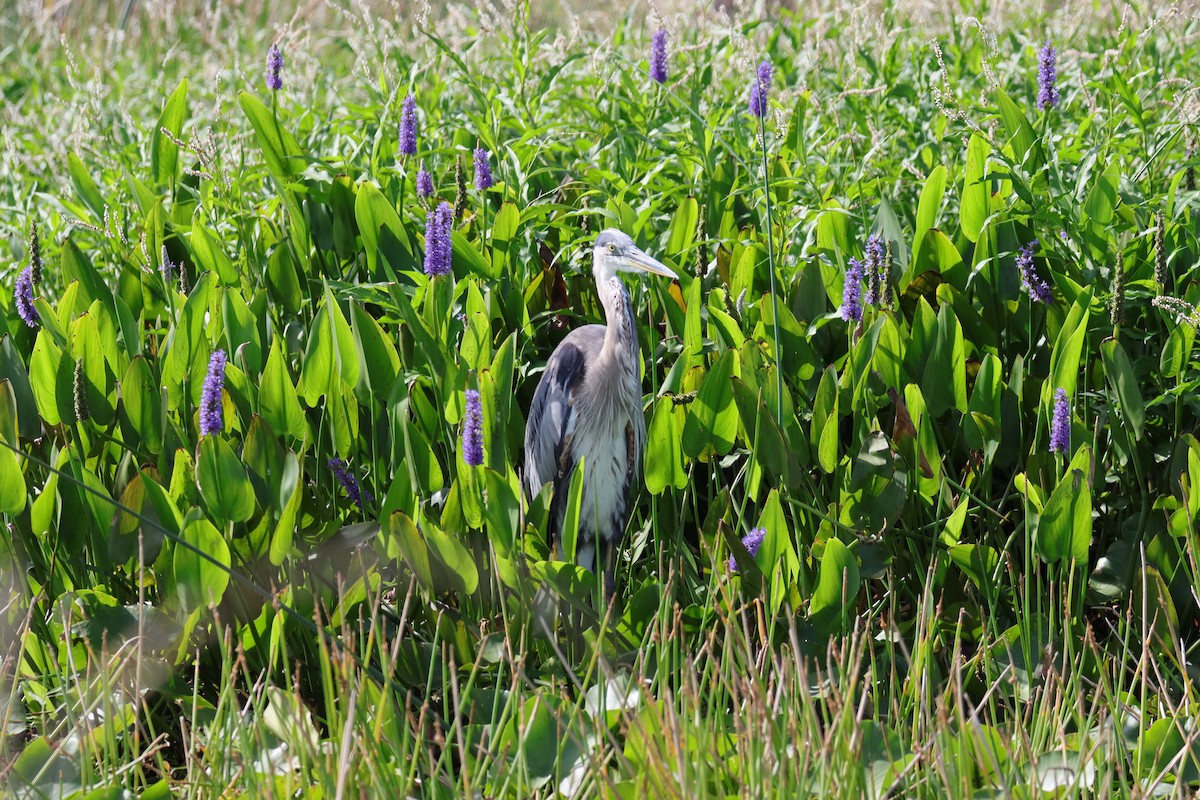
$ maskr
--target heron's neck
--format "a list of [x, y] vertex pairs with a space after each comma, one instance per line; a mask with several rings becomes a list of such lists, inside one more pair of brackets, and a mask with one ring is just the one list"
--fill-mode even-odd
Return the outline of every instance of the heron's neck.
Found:
[[605, 309], [607, 323], [603, 354], [620, 362], [622, 366], [636, 370], [637, 358], [639, 345], [630, 294], [612, 269], [596, 268], [596, 274], [598, 294]]

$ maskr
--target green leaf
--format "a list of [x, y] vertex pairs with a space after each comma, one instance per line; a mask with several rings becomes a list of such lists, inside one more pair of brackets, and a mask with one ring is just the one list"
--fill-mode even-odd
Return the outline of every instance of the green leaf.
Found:
[[145, 357], [140, 355], [132, 358], [121, 384], [121, 404], [122, 420], [130, 427], [143, 448], [151, 454], [162, 452], [163, 438], [162, 405], [158, 382], [152, 373]]
[[442, 588], [467, 596], [474, 594], [478, 586], [478, 575], [474, 560], [464, 546], [455, 538], [439, 530], [432, 524], [426, 523], [424, 527], [425, 539], [430, 551], [446, 568], [446, 575], [450, 585]]
[[938, 310], [936, 332], [932, 348], [926, 361], [921, 386], [930, 413], [935, 417], [939, 417], [952, 407], [964, 412], [967, 406], [966, 399], [965, 356], [962, 329], [950, 305], [944, 304]]
[[220, 602], [229, 583], [231, 563], [230, 551], [224, 539], [215, 527], [199, 513], [199, 509], [193, 509], [188, 515], [179, 535], [181, 542], [176, 543], [173, 556], [173, 568], [176, 587], [181, 603], [186, 610], [215, 605]]
[[662, 494], [668, 486], [683, 490], [687, 483], [687, 474], [684, 467], [681, 440], [683, 425], [681, 419], [683, 415], [670, 398], [662, 397], [657, 400], [648, 433], [645, 461], [645, 480], [648, 491], [655, 495]]
[[[171, 137], [178, 139], [181, 135], [183, 123], [187, 115], [187, 101], [188, 81], [185, 76], [166, 102], [159, 118], [152, 131], [150, 144], [151, 172], [158, 185], [171, 185], [176, 177], [178, 165], [178, 147]], [[163, 135], [164, 128], [171, 136]]]
[[247, 521], [253, 514], [255, 509], [255, 497], [253, 487], [242, 463], [221, 435], [208, 435], [201, 439], [197, 455], [196, 482], [212, 516], [222, 523]]
[[74, 152], [68, 154], [67, 161], [68, 173], [77, 196], [90, 209], [97, 219], [103, 219], [105, 210], [105, 204], [96, 183], [83, 163]]
[[1083, 445], [1078, 449], [1065, 474], [1051, 493], [1038, 521], [1035, 551], [1045, 561], [1051, 563], [1069, 559], [1077, 567], [1086, 567], [1092, 534], [1092, 499], [1089, 478], [1092, 468], [1090, 447]]
[[683, 430], [683, 452], [690, 457], [706, 460], [714, 455], [726, 455], [732, 448], [737, 434], [738, 414], [734, 401], [730, 378], [733, 372], [736, 352], [732, 350], [725, 350], [705, 375], [695, 400], [691, 405]]
[[[30, 382], [30, 377], [26, 370], [21, 357], [10, 336], [4, 335], [0, 340], [0, 380], [8, 380], [11, 393], [11, 399], [16, 420], [19, 425], [19, 437], [31, 440], [41, 435], [41, 426], [38, 419], [38, 407]], [[18, 437], [12, 436], [11, 441], [16, 442]]]
[[259, 406], [259, 414], [275, 433], [279, 435], [287, 434], [299, 439], [305, 439], [308, 433], [307, 423], [280, 349], [279, 338], [275, 337], [272, 341], [266, 364], [261, 377], [258, 394]]
[[[1018, 105], [1013, 101], [1003, 89], [996, 87], [997, 101], [1001, 119], [1009, 136], [1017, 162], [1024, 165], [1028, 154], [1036, 148], [1037, 144], [1035, 132]], [[1026, 165], [1032, 171], [1041, 167], [1040, 163]]]
[[54, 342], [51, 334], [44, 328], [38, 332], [30, 359], [29, 366], [31, 388], [40, 416], [48, 426], [57, 426], [61, 421], [57, 400], [57, 377], [63, 352]]
[[964, 234], [972, 243], [977, 241], [990, 211], [990, 197], [989, 184], [985, 177], [986, 164], [990, 149], [986, 139], [980, 133], [973, 133], [969, 141], [963, 180], [960, 214], [960, 223]]
[[16, 442], [8, 441], [6, 435], [0, 434], [0, 484], [0, 514], [16, 517], [24, 510], [27, 499], [27, 489], [20, 457], [9, 447], [16, 447]]
[[[947, 171], [944, 165], [938, 164], [927, 178], [919, 199], [915, 223], [915, 230], [913, 239], [914, 249], [912, 256], [912, 263], [917, 263], [927, 232], [935, 227], [937, 214], [943, 200], [947, 178]], [[913, 274], [920, 274], [921, 270], [914, 269]]]
[[695, 197], [689, 195], [682, 200], [674, 215], [669, 229], [665, 255], [676, 263], [682, 263], [689, 249], [694, 244], [699, 215], [699, 206]]
[[827, 540], [821, 561], [817, 585], [810, 603], [810, 617], [815, 625], [825, 630], [832, 631], [839, 629], [853, 610], [860, 585], [860, 571], [856, 556], [847, 545], [835, 538]]
[[576, 464], [571, 476], [562, 527], [560, 533], [562, 540], [560, 544], [563, 560], [568, 563], [573, 564], [577, 563], [577, 552], [578, 536], [582, 518], [582, 496], [586, 465], [586, 459], [581, 457]]
[[303, 496], [302, 472], [299, 460], [295, 453], [289, 451], [286, 455], [280, 482], [280, 491], [283, 503], [279, 518], [270, 541], [269, 556], [271, 563], [277, 566], [281, 565], [291, 550]]
[[197, 261], [198, 271], [210, 271], [216, 275], [222, 285], [234, 287], [240, 284], [240, 275], [236, 266], [225, 252], [216, 234], [212, 233], [198, 220], [206, 213], [197, 208], [196, 219], [192, 224], [190, 244]]
[[389, 516], [383, 530], [384, 535], [393, 543], [412, 571], [418, 582], [426, 591], [434, 591], [434, 584], [429, 549], [412, 520], [405, 513], [397, 511]]
[[1110, 338], [1102, 342], [1100, 349], [1107, 381], [1117, 397], [1122, 418], [1133, 428], [1135, 441], [1142, 438], [1145, 422], [1145, 409], [1143, 400], [1133, 368], [1128, 356], [1118, 340]]
[[513, 202], [507, 200], [501, 207], [497, 213], [492, 225], [491, 245], [492, 253], [491, 275], [496, 276], [503, 274], [508, 264], [511, 250], [519, 228], [520, 220], [520, 214]]
[[359, 184], [355, 201], [355, 216], [362, 237], [369, 270], [375, 272], [380, 254], [384, 257], [385, 271], [391, 280], [396, 280], [396, 273], [418, 267], [413, 243], [393, 205], [372, 182]]
[[282, 183], [289, 183], [304, 167], [303, 154], [292, 135], [280, 125], [275, 113], [269, 109], [255, 96], [242, 90], [238, 95], [238, 102], [246, 115], [255, 133], [255, 139], [263, 154], [266, 165], [271, 174]]
[[1043, 385], [1042, 406], [1049, 407], [1058, 388], [1064, 389], [1069, 396], [1074, 396], [1079, 372], [1080, 360], [1087, 332], [1090, 313], [1091, 289], [1089, 288], [1079, 297], [1069, 313], [1055, 341], [1050, 360], [1050, 379]]

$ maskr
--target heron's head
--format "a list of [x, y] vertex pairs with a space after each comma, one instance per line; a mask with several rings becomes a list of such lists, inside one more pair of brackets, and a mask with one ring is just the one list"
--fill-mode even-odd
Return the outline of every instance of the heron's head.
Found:
[[593, 265], [598, 279], [604, 276], [611, 276], [618, 272], [646, 272], [664, 276], [673, 279], [678, 277], [672, 270], [637, 247], [629, 236], [618, 230], [609, 228], [603, 231], [597, 236], [593, 251]]

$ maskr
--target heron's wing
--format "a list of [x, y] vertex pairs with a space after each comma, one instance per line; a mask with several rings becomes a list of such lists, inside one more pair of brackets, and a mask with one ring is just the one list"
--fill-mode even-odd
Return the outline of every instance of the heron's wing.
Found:
[[583, 332], [581, 328], [568, 336], [553, 353], [542, 376], [535, 394], [526, 426], [525, 447], [525, 476], [526, 488], [530, 496], [535, 496], [546, 482], [558, 482], [569, 475], [574, 465], [571, 444], [576, 425], [576, 400], [588, 372], [589, 355], [587, 346], [590, 338], [575, 335]]

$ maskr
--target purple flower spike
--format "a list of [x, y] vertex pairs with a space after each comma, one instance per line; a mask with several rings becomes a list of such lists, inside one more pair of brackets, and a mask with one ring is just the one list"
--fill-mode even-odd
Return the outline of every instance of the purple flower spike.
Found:
[[433, 195], [434, 191], [434, 187], [430, 173], [422, 165], [418, 171], [416, 178], [416, 185], [420, 196], [427, 199]]
[[267, 69], [266, 82], [269, 89], [276, 92], [282, 88], [282, 83], [281, 72], [283, 65], [283, 58], [282, 53], [278, 46], [273, 44], [269, 51], [267, 62]]
[[1067, 454], [1070, 447], [1070, 429], [1071, 425], [1069, 399], [1064, 389], [1058, 388], [1055, 395], [1053, 414], [1051, 426], [1050, 451], [1056, 453]]
[[327, 465], [333, 473], [335, 478], [352, 501], [358, 508], [360, 512], [364, 510], [364, 501], [370, 502], [371, 495], [362, 488], [356, 476], [348, 470], [348, 463], [337, 457], [328, 460]]
[[211, 355], [208, 370], [203, 384], [199, 417], [199, 428], [201, 437], [209, 435], [219, 435], [223, 430], [223, 404], [222, 397], [225, 379], [224, 372], [227, 360], [224, 349], [216, 349]]
[[668, 77], [667, 62], [667, 33], [665, 29], [658, 29], [653, 35], [651, 44], [650, 67], [650, 77], [655, 81], [661, 84], [665, 83]]
[[864, 264], [856, 259], [851, 258], [845, 274], [845, 279], [842, 304], [839, 311], [843, 320], [850, 322], [860, 322], [863, 314], [862, 299], [862, 288], [861, 284], [864, 276]]
[[399, 148], [401, 153], [405, 155], [415, 155], [417, 151], [418, 124], [416, 113], [416, 100], [410, 93], [403, 101], [399, 133]]
[[453, 220], [453, 210], [449, 203], [442, 201], [436, 209], [431, 209], [427, 216], [424, 271], [427, 275], [432, 276], [450, 274], [452, 267], [452, 252], [451, 235]]
[[1050, 287], [1037, 273], [1034, 264], [1033, 255], [1039, 245], [1039, 241], [1035, 239], [1021, 247], [1016, 262], [1017, 267], [1021, 276], [1022, 286], [1030, 295], [1033, 300], [1046, 304], [1052, 303], [1053, 299]]
[[877, 232], [868, 238], [865, 248], [865, 261], [864, 266], [867, 285], [867, 293], [865, 299], [867, 305], [877, 306], [881, 305], [883, 297], [882, 289], [885, 271], [887, 267], [884, 242]]
[[762, 61], [757, 69], [755, 81], [751, 88], [749, 98], [749, 113], [758, 118], [762, 118], [766, 116], [768, 105], [768, 97], [773, 71], [773, 65], [768, 61]]
[[1039, 52], [1039, 59], [1038, 82], [1039, 90], [1037, 103], [1039, 110], [1046, 110], [1054, 108], [1059, 104], [1059, 93], [1057, 85], [1056, 51], [1048, 39]]
[[[757, 527], [748, 532], [742, 540], [743, 545], [752, 557], [756, 557], [765, 539], [766, 533], [765, 528]], [[738, 571], [739, 567], [734, 556], [730, 556], [728, 563], [728, 567], [729, 571]]]
[[480, 394], [477, 390], [470, 389], [466, 391], [466, 406], [462, 436], [462, 449], [464, 461], [468, 466], [476, 467], [483, 464], [482, 410]]
[[33, 282], [32, 267], [28, 266], [19, 273], [14, 286], [14, 303], [18, 314], [28, 327], [34, 328], [40, 324], [40, 317], [33, 303]]
[[474, 181], [476, 188], [482, 191], [487, 189], [494, 185], [490, 162], [490, 152], [481, 147], [477, 147], [474, 151]]

